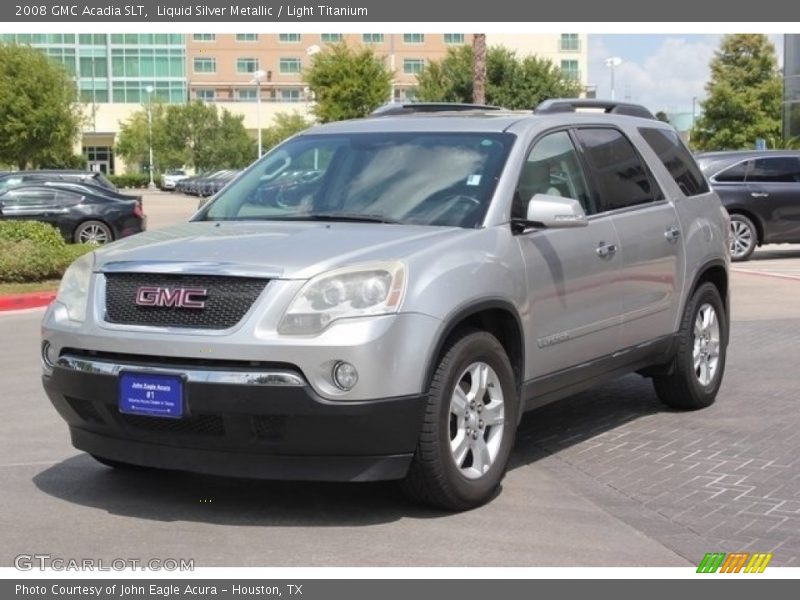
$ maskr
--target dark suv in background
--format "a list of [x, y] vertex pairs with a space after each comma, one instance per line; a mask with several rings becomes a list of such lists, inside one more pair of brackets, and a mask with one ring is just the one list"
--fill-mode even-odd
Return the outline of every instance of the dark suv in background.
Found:
[[800, 243], [800, 151], [732, 151], [703, 153], [697, 157], [698, 163], [731, 216], [731, 257], [735, 262], [749, 259], [756, 247], [763, 244], [784, 243]]
[[0, 190], [23, 184], [37, 184], [45, 181], [52, 182], [63, 182], [84, 183], [105, 188], [116, 193], [117, 189], [101, 172], [95, 171], [65, 170], [32, 170], [30, 171], [22, 171], [10, 172], [0, 175]]

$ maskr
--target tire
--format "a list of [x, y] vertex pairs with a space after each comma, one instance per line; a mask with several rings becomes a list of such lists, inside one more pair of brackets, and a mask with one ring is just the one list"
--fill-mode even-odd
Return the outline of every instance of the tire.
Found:
[[[401, 483], [401, 489], [413, 500], [435, 507], [455, 511], [467, 510], [482, 505], [494, 496], [505, 473], [513, 445], [518, 417], [519, 403], [513, 370], [501, 343], [488, 332], [467, 330], [455, 336], [446, 344], [430, 383], [425, 417], [417, 448], [406, 478]], [[478, 374], [485, 374], [483, 392], [478, 383]]]
[[[660, 400], [669, 407], [684, 410], [695, 410], [710, 406], [715, 400], [723, 377], [726, 358], [728, 327], [724, 304], [716, 287], [710, 283], [703, 283], [693, 294], [686, 306], [678, 335], [677, 348], [670, 374], [653, 377], [654, 388]], [[704, 324], [708, 324], [708, 328], [704, 328]], [[712, 315], [715, 319], [709, 320]]]
[[740, 214], [732, 214], [730, 217], [730, 244], [731, 260], [735, 262], [744, 261], [748, 260], [754, 251], [758, 243], [758, 232], [753, 222], [747, 216]]
[[91, 454], [90, 456], [100, 463], [115, 470], [126, 471], [138, 471], [149, 470], [149, 467], [113, 460]]
[[114, 238], [111, 228], [103, 222], [95, 220], [81, 222], [75, 230], [73, 237], [75, 243], [86, 243], [96, 245], [102, 245], [112, 242]]

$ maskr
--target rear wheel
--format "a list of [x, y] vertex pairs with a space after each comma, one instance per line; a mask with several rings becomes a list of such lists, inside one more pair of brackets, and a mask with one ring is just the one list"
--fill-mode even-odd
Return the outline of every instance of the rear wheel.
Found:
[[450, 510], [465, 510], [479, 506], [493, 497], [505, 473], [514, 440], [518, 411], [518, 399], [512, 367], [500, 342], [488, 332], [469, 330], [452, 339], [440, 359], [430, 385], [426, 415], [415, 456], [406, 479], [401, 484], [407, 495], [416, 500], [429, 505]]
[[731, 259], [734, 261], [744, 261], [748, 260], [756, 248], [758, 240], [757, 231], [752, 221], [746, 216], [739, 214], [732, 214], [730, 217], [730, 247]]
[[653, 382], [657, 395], [661, 401], [670, 407], [687, 410], [692, 410], [706, 407], [712, 404], [720, 387], [725, 367], [727, 340], [727, 325], [723, 302], [716, 287], [710, 283], [705, 283], [697, 289], [687, 304], [678, 336], [678, 344], [671, 373], [654, 377]]
[[113, 232], [106, 224], [95, 220], [82, 222], [76, 229], [74, 235], [74, 242], [79, 243], [98, 245], [104, 245], [113, 241]]

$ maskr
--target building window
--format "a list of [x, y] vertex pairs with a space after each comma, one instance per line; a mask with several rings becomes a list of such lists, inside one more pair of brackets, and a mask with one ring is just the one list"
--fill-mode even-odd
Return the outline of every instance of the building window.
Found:
[[195, 57], [193, 60], [193, 69], [194, 73], [216, 73], [216, 62], [215, 58], [207, 57]]
[[193, 34], [191, 39], [195, 42], [214, 42], [216, 38], [216, 34], [206, 33], [202, 33], [198, 34]]
[[322, 43], [337, 43], [343, 41], [343, 35], [339, 33], [322, 33], [320, 37]]
[[216, 93], [214, 89], [210, 88], [204, 88], [200, 89], [195, 89], [195, 99], [200, 101], [207, 102], [215, 102], [216, 98]]
[[241, 34], [236, 34], [235, 38], [237, 42], [254, 42], [258, 41], [258, 34], [252, 33], [245, 33]]
[[559, 45], [560, 51], [571, 52], [580, 51], [580, 41], [579, 34], [575, 33], [567, 33], [565, 34], [561, 34]]
[[422, 72], [424, 68], [424, 59], [412, 59], [406, 58], [403, 62], [403, 72], [406, 74], [418, 74]]
[[578, 62], [577, 60], [561, 60], [561, 71], [565, 79], [572, 81], [580, 81], [580, 74]]
[[449, 45], [464, 44], [465, 42], [465, 37], [463, 33], [445, 33], [443, 35], [444, 43]]
[[362, 39], [363, 43], [368, 44], [378, 44], [384, 42], [384, 34], [380, 33], [362, 33]]
[[407, 44], [420, 44], [424, 43], [424, 34], [420, 33], [407, 33], [403, 35], [403, 42]]
[[257, 58], [238, 58], [236, 61], [236, 69], [237, 73], [242, 74], [251, 74], [256, 72], [259, 68], [259, 62]]
[[302, 61], [298, 58], [281, 58], [279, 61], [279, 70], [281, 74], [297, 74], [301, 73], [302, 69]]
[[279, 90], [279, 101], [284, 102], [301, 102], [303, 99], [302, 90], [298, 88], [285, 88]]
[[301, 34], [297, 33], [283, 33], [278, 35], [279, 42], [286, 43], [301, 43]]
[[249, 88], [239, 89], [235, 90], [235, 100], [241, 102], [253, 102], [257, 101], [257, 89]]

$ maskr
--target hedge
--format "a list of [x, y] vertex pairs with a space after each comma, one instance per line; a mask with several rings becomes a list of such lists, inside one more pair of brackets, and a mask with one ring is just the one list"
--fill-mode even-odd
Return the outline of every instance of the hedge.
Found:
[[[117, 188], [146, 188], [149, 184], [149, 174], [123, 174], [121, 175], [108, 175], [107, 177]], [[156, 177], [153, 182], [158, 182], [161, 177]]]
[[68, 266], [78, 257], [94, 249], [94, 246], [79, 244], [67, 244], [55, 228], [47, 224], [31, 221], [1, 221], [0, 226], [0, 283], [19, 283], [34, 282], [60, 278]]

